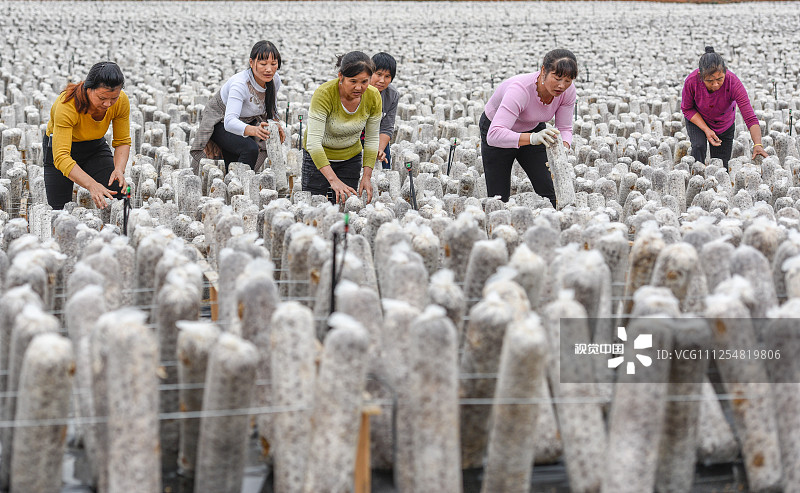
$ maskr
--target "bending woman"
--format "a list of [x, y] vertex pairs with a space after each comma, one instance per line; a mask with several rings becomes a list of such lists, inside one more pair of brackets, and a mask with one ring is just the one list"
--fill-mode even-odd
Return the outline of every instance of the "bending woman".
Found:
[[[378, 90], [369, 83], [374, 70], [374, 63], [364, 52], [353, 51], [339, 58], [336, 65], [339, 69], [338, 78], [324, 83], [316, 89], [312, 97], [308, 115], [308, 128], [304, 138], [304, 146], [302, 172], [302, 189], [316, 195], [328, 195], [332, 202], [343, 202], [351, 195], [361, 196], [362, 190], [367, 192], [367, 203], [372, 199], [371, 175], [378, 153], [379, 131], [382, 114], [382, 100]], [[365, 132], [363, 154], [360, 140], [362, 128]]]
[[196, 136], [192, 144], [190, 152], [192, 156], [195, 173], [199, 173], [199, 162], [201, 158], [224, 159], [227, 172], [230, 162], [243, 162], [258, 171], [267, 156], [264, 142], [269, 136], [267, 120], [276, 120], [282, 143], [285, 139], [285, 134], [278, 117], [276, 103], [277, 93], [281, 85], [280, 78], [277, 72], [281, 66], [281, 57], [275, 45], [268, 41], [261, 40], [250, 49], [249, 68], [232, 76], [211, 99], [203, 112]]
[[[551, 145], [562, 139], [565, 146], [569, 149], [572, 139], [572, 121], [577, 94], [572, 82], [577, 76], [578, 68], [575, 56], [570, 50], [555, 49], [545, 55], [541, 69], [533, 73], [516, 75], [500, 84], [485, 106], [479, 125], [481, 133], [481, 152], [488, 197], [500, 196], [502, 201], [509, 201], [512, 166], [515, 158], [529, 178], [537, 194], [548, 199], [556, 206], [555, 192], [544, 145]], [[545, 123], [554, 117], [556, 129], [546, 127]]]
[[[106, 198], [112, 198], [126, 186], [124, 174], [130, 150], [130, 107], [128, 97], [123, 91], [124, 77], [118, 65], [112, 62], [102, 62], [92, 66], [84, 81], [74, 84], [69, 84], [52, 105], [43, 143], [44, 176], [47, 199], [50, 206], [57, 210], [63, 209], [64, 204], [72, 200], [73, 182], [87, 189], [98, 209], [106, 207]], [[113, 155], [104, 137], [110, 125], [113, 125]]]
[[758, 155], [768, 157], [761, 142], [761, 129], [745, 88], [737, 76], [727, 69], [724, 59], [714, 51], [713, 47], [706, 47], [705, 54], [701, 56], [698, 69], [694, 71], [686, 78], [682, 93], [681, 109], [686, 119], [687, 132], [691, 143], [691, 154], [698, 162], [704, 162], [707, 154], [707, 143], [711, 144], [711, 158], [720, 158], [727, 171], [732, 152], [732, 145], [735, 134], [735, 108], [738, 106], [754, 144], [751, 160]]

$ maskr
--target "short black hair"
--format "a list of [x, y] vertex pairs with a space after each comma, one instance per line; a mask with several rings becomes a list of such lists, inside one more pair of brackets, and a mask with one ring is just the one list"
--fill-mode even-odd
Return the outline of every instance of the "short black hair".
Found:
[[578, 64], [575, 56], [570, 50], [562, 49], [554, 49], [547, 53], [544, 58], [542, 66], [544, 74], [554, 73], [558, 77], [569, 77], [571, 80], [577, 78], [578, 72]]
[[711, 75], [719, 71], [726, 73], [727, 71], [727, 67], [722, 56], [715, 52], [713, 47], [709, 46], [705, 46], [705, 53], [700, 58], [698, 66], [699, 74], [701, 78], [705, 78], [706, 76]]
[[375, 65], [375, 71], [382, 70], [388, 70], [390, 74], [392, 79], [394, 80], [396, 76], [396, 68], [397, 66], [395, 58], [389, 54], [385, 52], [381, 52], [373, 55], [372, 60]]
[[374, 63], [372, 61], [366, 54], [360, 51], [353, 51], [344, 55], [338, 56], [336, 66], [344, 77], [354, 77], [363, 72], [367, 72], [370, 77], [374, 73], [375, 69]]

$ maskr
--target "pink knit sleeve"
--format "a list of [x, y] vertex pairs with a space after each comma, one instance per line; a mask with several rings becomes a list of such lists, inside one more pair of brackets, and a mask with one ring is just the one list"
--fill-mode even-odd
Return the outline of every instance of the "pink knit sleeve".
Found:
[[690, 80], [692, 76], [691, 74], [685, 81], [682, 91], [681, 100], [681, 109], [686, 119], [689, 120], [698, 112], [695, 108], [694, 95], [694, 89]]
[[487, 142], [492, 146], [504, 148], [519, 148], [519, 139], [520, 133], [512, 130], [513, 125], [517, 122], [518, 118], [529, 102], [529, 96], [522, 86], [516, 85], [510, 85], [502, 98], [487, 134]]

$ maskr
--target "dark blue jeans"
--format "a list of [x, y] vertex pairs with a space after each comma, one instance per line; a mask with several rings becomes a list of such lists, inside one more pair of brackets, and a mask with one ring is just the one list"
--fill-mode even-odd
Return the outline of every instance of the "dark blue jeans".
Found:
[[[386, 158], [386, 162], [381, 162], [383, 169], [391, 169], [391, 159], [390, 148], [391, 144], [387, 144], [386, 148], [384, 150]], [[363, 129], [360, 137], [362, 148], [364, 147], [365, 132]]]
[[383, 169], [391, 169], [391, 163], [390, 144], [387, 144], [387, 145], [384, 151], [385, 153], [386, 158], [386, 162], [382, 162], [382, 165]]
[[721, 142], [721, 146], [710, 146], [704, 132], [696, 125], [690, 121], [686, 120], [687, 133], [691, 143], [691, 156], [697, 161], [705, 163], [707, 152], [709, 145], [711, 150], [710, 154], [711, 158], [717, 158], [721, 159], [726, 170], [728, 169], [728, 163], [732, 154], [732, 145], [735, 134], [735, 123], [722, 133], [716, 132]]

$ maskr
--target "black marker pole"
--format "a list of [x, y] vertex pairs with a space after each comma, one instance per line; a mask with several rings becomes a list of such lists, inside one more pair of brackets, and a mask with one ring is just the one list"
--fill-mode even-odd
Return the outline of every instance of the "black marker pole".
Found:
[[290, 104], [288, 100], [287, 103], [285, 115], [285, 125], [287, 129], [289, 126], [288, 119], [289, 121], [289, 114]]
[[335, 310], [335, 295], [336, 279], [337, 275], [336, 270], [336, 260], [338, 237], [338, 233], [334, 231], [333, 236], [333, 252], [331, 268], [331, 282], [330, 305], [330, 310], [329, 314], [332, 314]]
[[789, 134], [791, 137], [792, 133], [793, 121], [792, 109], [789, 109]]
[[415, 189], [413, 180], [412, 169], [412, 163], [406, 161], [405, 166], [408, 171], [409, 175], [410, 187], [410, 193], [412, 201], [412, 206], [414, 210], [418, 210], [417, 205], [415, 193]]
[[302, 115], [298, 115], [300, 125], [299, 130], [298, 149], [301, 150], [302, 148], [302, 135], [303, 121]]
[[131, 190], [130, 186], [127, 186], [126, 190], [123, 197], [123, 234], [127, 237], [127, 228], [129, 216], [129, 211], [131, 207], [130, 201], [131, 199]]
[[451, 169], [452, 161], [454, 157], [455, 150], [457, 143], [457, 138], [454, 138], [449, 150], [448, 157], [447, 171], [446, 173], [449, 177]]
[[342, 254], [342, 258], [338, 275], [337, 276], [336, 262], [336, 258], [338, 238], [338, 233], [334, 232], [333, 235], [333, 252], [331, 273], [332, 273], [331, 281], [330, 314], [332, 314], [335, 310], [335, 290], [344, 267], [345, 256], [347, 252], [347, 235], [349, 231], [349, 213], [344, 213], [344, 226], [343, 230], [344, 244], [344, 249]]

